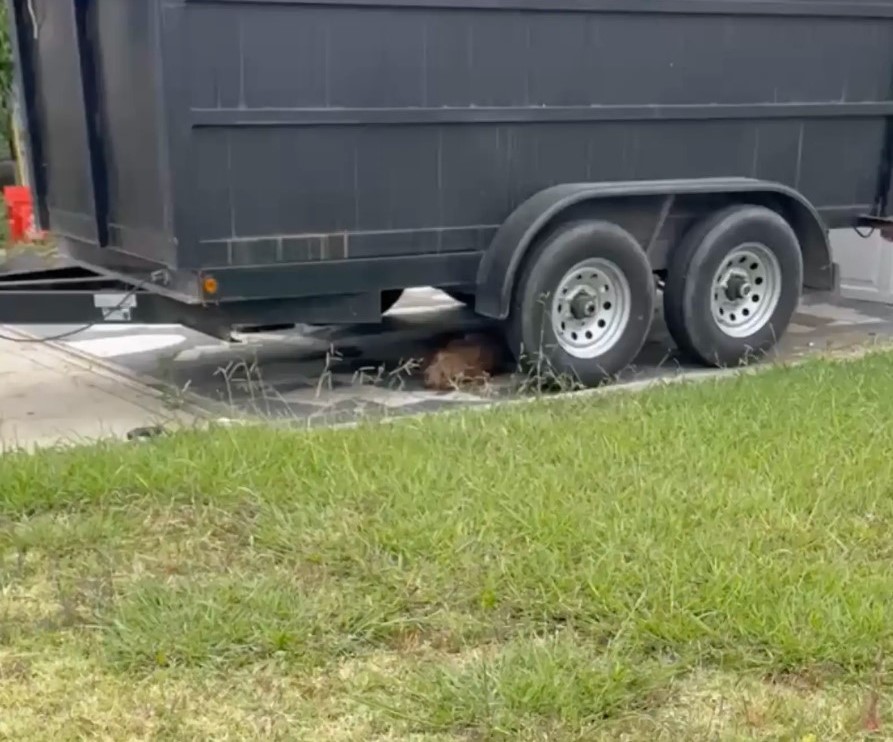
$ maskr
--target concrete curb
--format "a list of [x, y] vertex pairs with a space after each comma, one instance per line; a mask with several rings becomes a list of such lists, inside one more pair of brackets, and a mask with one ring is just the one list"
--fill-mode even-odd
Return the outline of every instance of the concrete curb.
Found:
[[[662, 387], [730, 380], [746, 376], [752, 376], [781, 368], [794, 368], [816, 360], [843, 362], [857, 360], [873, 353], [893, 351], [893, 339], [863, 347], [817, 353], [785, 360], [774, 359], [750, 366], [735, 368], [682, 371], [672, 376], [617, 383], [595, 388], [561, 392], [550, 395], [540, 394], [445, 408], [441, 410], [362, 419], [320, 427], [319, 429], [353, 429], [365, 424], [392, 424], [423, 420], [430, 417], [450, 416], [473, 413], [477, 414], [498, 408], [532, 404], [557, 402], [594, 397], [607, 397], [619, 394], [634, 394]], [[242, 426], [272, 426], [295, 430], [313, 430], [313, 426], [296, 421], [250, 419], [222, 421], [227, 427]]]
[[[370, 423], [390, 423], [422, 419], [436, 415], [452, 415], [491, 410], [495, 407], [640, 392], [664, 386], [724, 379], [760, 373], [776, 368], [797, 366], [814, 359], [843, 360], [857, 359], [872, 352], [881, 352], [893, 345], [893, 340], [876, 340], [873, 344], [834, 350], [818, 351], [787, 359], [776, 357], [755, 365], [730, 369], [678, 369], [673, 375], [621, 382], [601, 387], [548, 394], [532, 394], [525, 396], [488, 399], [484, 397], [467, 405], [445, 406], [441, 409], [390, 415], [374, 415], [339, 423], [319, 424], [309, 419], [257, 417], [230, 405], [185, 390], [176, 390], [158, 379], [134, 372], [105, 359], [99, 359], [55, 341], [42, 339], [12, 327], [0, 326], [0, 332], [50, 348], [69, 362], [75, 362], [82, 368], [126, 383], [142, 394], [152, 394], [175, 418], [179, 412], [191, 416], [201, 427], [219, 425], [229, 427], [258, 425], [279, 427], [296, 430], [307, 430], [315, 428], [353, 428]], [[164, 397], [175, 394], [179, 405], [165, 405]]]

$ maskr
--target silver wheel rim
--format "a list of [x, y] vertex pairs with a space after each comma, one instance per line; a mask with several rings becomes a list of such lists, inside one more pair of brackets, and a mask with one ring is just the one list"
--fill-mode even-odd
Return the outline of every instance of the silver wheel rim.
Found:
[[763, 328], [771, 319], [781, 298], [783, 281], [781, 268], [776, 256], [764, 245], [753, 243], [739, 246], [728, 253], [714, 277], [711, 287], [711, 313], [718, 327], [729, 337], [738, 338], [749, 337]]
[[601, 258], [591, 258], [580, 263], [566, 273], [559, 283], [552, 301], [551, 317], [553, 330], [561, 348], [571, 356], [582, 359], [591, 359], [602, 355], [611, 349], [622, 336], [630, 319], [631, 292], [628, 280], [623, 272], [614, 262]]

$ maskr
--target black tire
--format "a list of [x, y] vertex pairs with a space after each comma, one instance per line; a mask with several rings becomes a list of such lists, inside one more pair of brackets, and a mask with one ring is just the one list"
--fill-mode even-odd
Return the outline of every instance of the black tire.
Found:
[[393, 289], [391, 290], [386, 290], [381, 292], [381, 313], [385, 314], [399, 301], [403, 294], [403, 290], [399, 289]]
[[[599, 221], [582, 221], [563, 225], [544, 238], [529, 257], [516, 285], [507, 330], [507, 338], [513, 353], [527, 371], [535, 370], [560, 377], [567, 376], [586, 386], [594, 386], [614, 377], [634, 360], [646, 341], [654, 313], [654, 281], [649, 262], [641, 246], [633, 236], [615, 224]], [[619, 327], [617, 339], [601, 354], [591, 358], [581, 358], [571, 354], [560, 344], [551, 320], [554, 294], [565, 276], [578, 264], [595, 257], [611, 262], [627, 281], [629, 309], [627, 323]]]
[[[670, 257], [663, 297], [665, 320], [669, 331], [681, 351], [701, 363], [722, 367], [735, 366], [765, 355], [785, 332], [798, 305], [803, 277], [802, 251], [797, 237], [789, 223], [776, 212], [760, 206], [738, 205], [717, 212], [696, 224], [676, 247]], [[746, 244], [760, 245], [775, 255], [780, 271], [780, 295], [776, 306], [764, 324], [745, 337], [733, 337], [726, 333], [714, 318], [711, 308], [711, 293], [714, 289], [714, 279], [727, 256], [735, 249]]]

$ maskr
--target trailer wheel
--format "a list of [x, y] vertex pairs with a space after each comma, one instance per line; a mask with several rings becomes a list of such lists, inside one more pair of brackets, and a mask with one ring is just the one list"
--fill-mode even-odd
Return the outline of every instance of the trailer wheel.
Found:
[[403, 294], [403, 290], [399, 289], [390, 289], [381, 292], [381, 313], [384, 314], [388, 312], [399, 301]]
[[799, 301], [803, 276], [802, 252], [796, 235], [786, 220], [774, 211], [761, 207], [740, 205], [722, 210], [698, 223], [674, 250], [669, 263], [664, 293], [665, 318], [670, 333], [683, 352], [708, 365], [733, 366], [767, 353], [787, 329]]
[[545, 239], [528, 262], [517, 284], [507, 329], [508, 343], [524, 368], [550, 375], [567, 376], [587, 386], [596, 385], [614, 376], [633, 361], [646, 340], [653, 315], [654, 301], [653, 277], [648, 260], [642, 248], [633, 236], [618, 226], [607, 222], [591, 221], [566, 224]]

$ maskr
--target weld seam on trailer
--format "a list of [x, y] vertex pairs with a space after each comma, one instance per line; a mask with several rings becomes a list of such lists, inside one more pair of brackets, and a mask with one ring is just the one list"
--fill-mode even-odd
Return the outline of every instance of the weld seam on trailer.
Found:
[[230, 243], [252, 242], [261, 240], [292, 239], [323, 239], [338, 235], [357, 237], [362, 236], [391, 236], [425, 234], [443, 232], [492, 231], [497, 229], [502, 225], [495, 223], [491, 224], [472, 225], [457, 227], [453, 226], [435, 227], [412, 229], [414, 228], [383, 230], [350, 230], [342, 232], [322, 233], [301, 233], [263, 234], [235, 237], [227, 237], [207, 239], [203, 239], [200, 244], [212, 245]]
[[820, 2], [805, 0], [730, 0], [720, 3], [710, 0], [582, 0], [173, 0], [167, 0], [171, 6], [192, 5], [227, 5], [308, 6], [405, 8], [457, 10], [468, 9], [505, 11], [556, 12], [607, 12], [627, 14], [668, 15], [710, 15], [714, 16], [737, 15], [761, 16], [893, 18], [893, 9], [870, 1], [834, 2]]
[[503, 124], [549, 122], [562, 123], [613, 121], [655, 121], [832, 118], [849, 118], [893, 116], [893, 102], [844, 103], [840, 102], [773, 104], [698, 104], [595, 106], [436, 107], [416, 108], [369, 108], [333, 109], [311, 108], [277, 109], [247, 108], [191, 109], [191, 127], [197, 128], [256, 126], [387, 125], [484, 123]]

